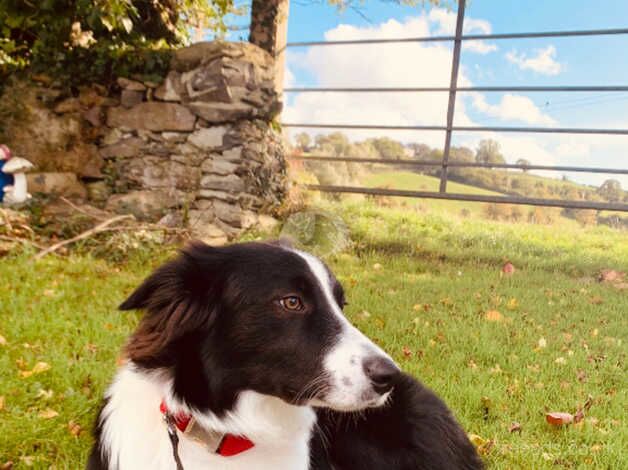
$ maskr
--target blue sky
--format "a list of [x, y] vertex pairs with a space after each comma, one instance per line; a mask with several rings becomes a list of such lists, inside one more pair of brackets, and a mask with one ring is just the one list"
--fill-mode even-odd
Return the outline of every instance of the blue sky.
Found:
[[[462, 52], [460, 85], [628, 85], [628, 35], [598, 37], [501, 40], [467, 46]], [[406, 45], [364, 46], [332, 46], [288, 49], [287, 86], [448, 86], [451, 46], [448, 42]], [[598, 93], [489, 93], [462, 94], [457, 101], [456, 123], [467, 125], [628, 128], [628, 91], [610, 94]], [[399, 6], [375, 0], [363, 1], [358, 11], [348, 9], [342, 12], [320, 0], [292, 0], [290, 8], [289, 41], [399, 37], [449, 34], [455, 23], [455, 9]], [[628, 27], [628, 0], [507, 0], [472, 0], [467, 7], [465, 30], [473, 33], [620, 28]], [[354, 123], [416, 125], [444, 125], [446, 98], [445, 93], [399, 96], [309, 94], [289, 95], [283, 120], [295, 122]], [[628, 138], [615, 136], [573, 136], [561, 135], [468, 133], [454, 135], [454, 144], [474, 147], [481, 138], [494, 138], [501, 142], [507, 161], [523, 158], [546, 164], [628, 167]], [[437, 132], [389, 132], [390, 137], [442, 146], [444, 136]], [[572, 179], [597, 185], [608, 176], [573, 174]], [[380, 134], [381, 132], [347, 132], [354, 140]], [[623, 186], [628, 188], [628, 178], [620, 177]]]

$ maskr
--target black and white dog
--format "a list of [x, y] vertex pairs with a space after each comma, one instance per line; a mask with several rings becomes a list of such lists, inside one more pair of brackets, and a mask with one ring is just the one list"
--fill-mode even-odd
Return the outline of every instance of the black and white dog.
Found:
[[345, 303], [343, 288], [320, 259], [278, 243], [247, 243], [215, 248], [196, 242], [184, 249], [179, 257], [158, 268], [121, 306], [121, 310], [141, 309], [147, 312], [125, 348], [126, 361], [106, 393], [95, 431], [96, 441], [86, 467], [90, 470], [118, 469], [123, 470], [221, 469], [230, 470], [332, 470], [479, 469], [483, 466], [471, 443], [443, 402], [419, 383], [401, 372], [388, 356], [347, 321], [341, 311]]

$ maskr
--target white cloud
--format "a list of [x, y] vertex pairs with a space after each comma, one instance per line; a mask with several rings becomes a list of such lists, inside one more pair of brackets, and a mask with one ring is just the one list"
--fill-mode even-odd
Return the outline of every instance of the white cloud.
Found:
[[[457, 16], [454, 12], [439, 8], [433, 8], [428, 15], [428, 19], [437, 25], [434, 33], [440, 35], [454, 35]], [[466, 17], [463, 26], [463, 32], [466, 34], [474, 33], [485, 34], [490, 34], [492, 30], [491, 24], [485, 20], [468, 17]], [[498, 49], [497, 45], [480, 40], [468, 41], [463, 42], [463, 50], [483, 54], [487, 54]]]
[[541, 111], [530, 98], [520, 95], [506, 94], [502, 96], [501, 100], [498, 104], [494, 105], [487, 102], [484, 95], [477, 93], [473, 93], [473, 105], [479, 111], [490, 116], [494, 117], [507, 121], [520, 121], [529, 124], [548, 126], [557, 124], [555, 120]]
[[[288, 66], [294, 70], [299, 69], [314, 78], [318, 87], [407, 87], [442, 86], [449, 83], [451, 70], [451, 48], [442, 43], [402, 43], [400, 44], [348, 45], [329, 47], [313, 47], [295, 55], [288, 55]], [[323, 123], [379, 124], [408, 126], [419, 125], [442, 125], [446, 123], [448, 93], [298, 93], [288, 102], [283, 115], [284, 122]], [[326, 32], [325, 37], [329, 40], [426, 36], [430, 34], [431, 22], [425, 14], [402, 21], [390, 20], [380, 25], [365, 27], [342, 25]], [[370, 136], [387, 134], [403, 141], [421, 141], [434, 146], [442, 146], [445, 134], [435, 131], [345, 131], [351, 138], [360, 139]], [[465, 112], [464, 104], [461, 100], [457, 103], [456, 123], [460, 125], [473, 125]], [[470, 81], [462, 67], [459, 79], [460, 85], [469, 85]], [[323, 129], [312, 133], [327, 131]]]
[[521, 70], [532, 70], [540, 74], [547, 75], [557, 75], [563, 70], [563, 65], [555, 60], [557, 52], [555, 46], [550, 45], [545, 48], [536, 50], [536, 56], [528, 57], [526, 53], [519, 53], [515, 50], [508, 52], [505, 57], [510, 62], [517, 65]]

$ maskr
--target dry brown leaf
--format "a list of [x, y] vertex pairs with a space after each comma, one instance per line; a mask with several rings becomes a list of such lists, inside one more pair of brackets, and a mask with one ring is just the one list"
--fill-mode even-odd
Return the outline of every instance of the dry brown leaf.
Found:
[[498, 322], [502, 321], [503, 317], [501, 313], [499, 311], [495, 310], [490, 310], [486, 312], [484, 316], [485, 320], [493, 322]]
[[51, 419], [56, 417], [60, 415], [59, 414], [58, 412], [50, 408], [47, 408], [39, 413], [38, 416], [43, 419]]
[[12, 470], [14, 465], [13, 461], [8, 461], [0, 465], [0, 470]]
[[49, 364], [45, 362], [37, 362], [34, 367], [30, 370], [24, 370], [20, 371], [20, 376], [24, 378], [30, 377], [30, 376], [42, 373], [49, 370], [51, 368], [50, 364]]
[[5, 405], [5, 398], [4, 396], [0, 396], [0, 411], [2, 411], [4, 409]]
[[570, 424], [574, 422], [574, 417], [571, 413], [559, 412], [552, 412], [550, 413], [546, 413], [546, 421], [550, 424], [557, 426], [565, 425]]
[[68, 430], [71, 435], [75, 437], [78, 437], [82, 431], [82, 427], [77, 423], [72, 420], [68, 422]]
[[7, 343], [7, 341], [5, 337], [1, 335], [0, 336], [0, 346], [5, 346]]
[[505, 275], [511, 275], [515, 272], [515, 268], [513, 264], [509, 262], [508, 262], [504, 264], [502, 268], [502, 273]]
[[406, 346], [403, 346], [402, 351], [404, 356], [406, 357], [410, 357], [412, 354], [412, 352], [410, 348]]
[[516, 422], [512, 422], [510, 426], [509, 427], [509, 431], [510, 433], [517, 432], [521, 433], [522, 429], [522, 427], [520, 423]]
[[619, 271], [611, 269], [605, 269], [600, 272], [598, 279], [599, 282], [618, 282], [623, 281], [626, 273]]
[[469, 434], [468, 436], [471, 443], [475, 446], [477, 450], [480, 455], [487, 455], [490, 451], [494, 445], [494, 440], [490, 439], [485, 439], [480, 436], [476, 434]]
[[602, 297], [598, 296], [592, 296], [589, 300], [590, 303], [594, 305], [599, 305], [604, 303], [604, 301]]

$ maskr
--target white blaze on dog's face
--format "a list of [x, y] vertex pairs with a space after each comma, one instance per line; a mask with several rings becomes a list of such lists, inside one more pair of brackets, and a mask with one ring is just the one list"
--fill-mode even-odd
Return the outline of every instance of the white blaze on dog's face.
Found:
[[383, 405], [388, 398], [399, 370], [390, 357], [351, 324], [344, 315], [338, 302], [333, 293], [335, 280], [321, 261], [308, 253], [296, 251], [306, 262], [319, 283], [327, 307], [341, 326], [340, 332], [323, 356], [323, 367], [329, 382], [325, 394], [310, 401], [311, 406], [320, 406], [342, 411], [353, 411]]

